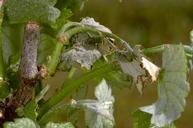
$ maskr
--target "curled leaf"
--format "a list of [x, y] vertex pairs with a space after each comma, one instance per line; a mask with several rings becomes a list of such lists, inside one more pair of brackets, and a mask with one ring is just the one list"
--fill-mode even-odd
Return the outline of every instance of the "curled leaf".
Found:
[[66, 66], [70, 67], [76, 64], [77, 63], [81, 65], [81, 67], [86, 67], [84, 68], [90, 69], [94, 62], [101, 57], [101, 53], [96, 49], [92, 49], [90, 50], [85, 48], [85, 47], [79, 45], [75, 45], [77, 46], [74, 46], [74, 48], [62, 54], [61, 60], [63, 64], [68, 65]]
[[104, 26], [95, 21], [94, 18], [88, 17], [85, 18], [84, 17], [80, 23], [81, 23], [81, 24], [93, 27], [99, 30], [100, 31], [111, 33], [112, 33], [111, 30]]

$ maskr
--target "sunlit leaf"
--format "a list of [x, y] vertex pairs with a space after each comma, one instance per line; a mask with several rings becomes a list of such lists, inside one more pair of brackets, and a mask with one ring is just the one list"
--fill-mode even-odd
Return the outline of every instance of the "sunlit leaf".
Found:
[[193, 44], [193, 29], [190, 33], [190, 39]]
[[60, 11], [56, 8], [53, 6], [56, 4], [56, 0], [6, 0], [5, 7], [6, 10], [5, 11], [7, 16], [10, 23], [14, 24], [21, 23], [25, 23], [29, 21], [32, 21], [44, 23], [54, 23], [59, 16], [60, 15]]
[[108, 86], [105, 80], [103, 79], [101, 83], [95, 88], [95, 95], [97, 98], [99, 102], [103, 102], [110, 101], [113, 103], [114, 101], [114, 97], [112, 96], [112, 92], [110, 88]]
[[74, 128], [74, 126], [70, 123], [49, 123], [44, 127], [47, 128]]
[[85, 111], [85, 117], [86, 125], [90, 128], [112, 128], [114, 125], [113, 108], [114, 98], [112, 95], [111, 90], [108, 86], [105, 80], [101, 80], [103, 81], [96, 87], [95, 92], [95, 96], [96, 96], [98, 100], [82, 100], [74, 101], [73, 100], [72, 105], [76, 107], [83, 108]]
[[159, 72], [160, 68], [148, 60], [144, 57], [142, 57], [142, 62], [144, 69], [146, 69], [150, 75], [152, 80], [152, 81], [156, 81], [159, 74]]
[[15, 119], [15, 121], [13, 122], [8, 122], [4, 124], [4, 128], [39, 128], [35, 126], [37, 125], [30, 119], [26, 118], [21, 118], [19, 119]]
[[145, 107], [139, 109], [143, 111], [152, 114], [151, 123], [156, 125], [157, 126], [162, 127], [172, 123], [173, 121], [177, 119], [181, 116], [181, 112], [183, 112], [186, 104], [185, 98], [186, 98], [190, 89], [189, 84], [186, 80], [187, 80], [187, 61], [184, 49], [182, 45], [169, 45], [164, 51], [163, 53], [162, 62], [163, 71], [161, 73], [159, 77], [158, 86], [158, 95], [159, 95], [158, 99], [153, 105]]

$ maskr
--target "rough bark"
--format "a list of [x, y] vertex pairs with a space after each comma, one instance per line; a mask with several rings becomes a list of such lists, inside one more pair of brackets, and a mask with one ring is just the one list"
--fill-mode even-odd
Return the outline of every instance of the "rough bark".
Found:
[[[0, 107], [3, 114], [3, 117], [1, 117], [5, 120], [11, 120], [18, 115], [16, 113], [15, 111], [18, 107], [22, 106], [29, 102], [32, 98], [34, 93], [34, 88], [38, 80], [38, 70], [36, 61], [37, 59], [37, 51], [38, 43], [40, 39], [40, 30], [39, 25], [38, 25], [34, 23], [28, 23], [25, 28], [24, 38], [22, 55], [19, 68], [20, 80], [20, 84], [18, 88], [13, 94], [11, 97], [7, 98], [4, 104], [0, 104]], [[0, 121], [0, 123], [3, 122], [5, 121]]]
[[32, 98], [33, 94], [33, 89], [37, 81], [37, 78], [38, 72], [36, 60], [37, 60], [37, 50], [38, 44], [40, 37], [40, 33], [39, 26], [36, 24], [28, 23], [30, 24], [27, 24], [25, 29], [24, 38], [23, 48], [22, 55], [20, 63], [19, 72], [20, 70], [20, 79], [21, 83], [19, 88], [17, 90], [13, 96], [12, 100], [12, 104], [13, 104], [17, 107], [23, 105], [24, 105]]

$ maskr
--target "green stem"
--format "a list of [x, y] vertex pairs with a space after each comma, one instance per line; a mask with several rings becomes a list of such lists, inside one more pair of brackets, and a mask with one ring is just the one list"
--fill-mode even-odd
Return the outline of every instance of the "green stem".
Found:
[[76, 22], [69, 22], [67, 23], [62, 27], [58, 33], [58, 35], [59, 35], [74, 27], [79, 26], [81, 26], [81, 24]]
[[66, 112], [69, 106], [70, 105], [63, 105], [61, 106], [48, 111], [47, 113], [43, 115], [41, 119], [38, 121], [38, 124], [40, 124], [40, 126], [44, 126], [48, 121], [49, 123], [50, 118], [55, 117], [57, 117], [57, 115], [62, 113]]
[[[146, 54], [158, 53], [163, 52], [163, 50], [170, 44], [164, 44], [162, 45], [156, 46], [151, 48], [147, 48], [142, 50], [143, 53]], [[184, 47], [185, 52], [190, 55], [193, 55], [193, 48], [191, 48], [191, 47], [187, 45], [183, 45]]]
[[74, 78], [73, 77], [74, 73], [76, 72], [76, 68], [74, 67], [72, 67], [69, 72], [68, 75], [68, 79]]
[[127, 51], [133, 52], [133, 50], [129, 44], [125, 41], [121, 39], [121, 38], [116, 35], [115, 34], [106, 32], [100, 31], [97, 29], [93, 27], [85, 26], [81, 26], [79, 23], [79, 26], [68, 30], [65, 32], [63, 31], [59, 32], [58, 37], [66, 40], [63, 41], [69, 40], [73, 35], [74, 35], [78, 33], [85, 32], [90, 32], [95, 33], [101, 35], [102, 38], [103, 36], [115, 39], [115, 40], [127, 49]]
[[126, 51], [133, 52], [133, 50], [129, 44], [118, 36], [112, 33], [105, 32], [101, 32], [106, 36], [114, 39], [119, 43], [125, 48], [128, 50]]
[[150, 48], [146, 48], [141, 51], [145, 54], [159, 53], [161, 52], [165, 49], [165, 45], [159, 45], [161, 46], [157, 46]]
[[92, 27], [82, 26], [78, 26], [80, 27], [77, 27], [70, 29], [67, 31], [63, 33], [60, 33], [59, 36], [61, 36], [68, 40], [74, 35], [78, 33], [85, 32], [90, 32], [98, 34], [102, 35], [100, 34], [102, 33], [98, 30]]
[[105, 65], [99, 68], [93, 70], [77, 78], [68, 80], [64, 82], [64, 84], [62, 88], [59, 93], [58, 93], [52, 97], [41, 106], [39, 115], [39, 119], [41, 119], [42, 116], [50, 109], [64, 99], [64, 97], [68, 95], [71, 92], [80, 86], [87, 81], [96, 77], [102, 74], [104, 74], [112, 71], [118, 68], [113, 64], [105, 64]]
[[[59, 40], [57, 43], [56, 41], [56, 45], [54, 50], [51, 56], [51, 60], [52, 61], [48, 62], [48, 69], [49, 75], [53, 75], [55, 72], [58, 64], [60, 60], [60, 56], [62, 51], [62, 49], [65, 43], [63, 41], [62, 44]], [[58, 33], [58, 34], [63, 33], [70, 29], [71, 28], [79, 25], [79, 23], [74, 22], [70, 22], [66, 24], [62, 27], [62, 28]]]
[[54, 50], [51, 56], [51, 60], [52, 61], [48, 62], [48, 69], [49, 75], [53, 75], [55, 72], [60, 59], [61, 51], [62, 53], [63, 44], [58, 42], [57, 42]]

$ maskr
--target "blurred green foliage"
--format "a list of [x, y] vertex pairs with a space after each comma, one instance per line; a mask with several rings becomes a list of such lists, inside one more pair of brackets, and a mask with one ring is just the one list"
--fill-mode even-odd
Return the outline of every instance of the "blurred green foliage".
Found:
[[75, 19], [79, 19], [86, 16], [94, 17], [96, 20], [112, 29], [115, 34], [121, 35], [125, 39], [130, 42], [137, 44], [142, 44], [146, 46], [152, 46], [163, 43], [175, 43], [182, 42], [184, 43], [189, 42], [189, 33], [193, 26], [193, 0], [157, 0], [159, 1], [151, 0], [124, 0], [118, 4], [117, 0], [91, 0], [86, 3], [85, 8], [74, 16]]

